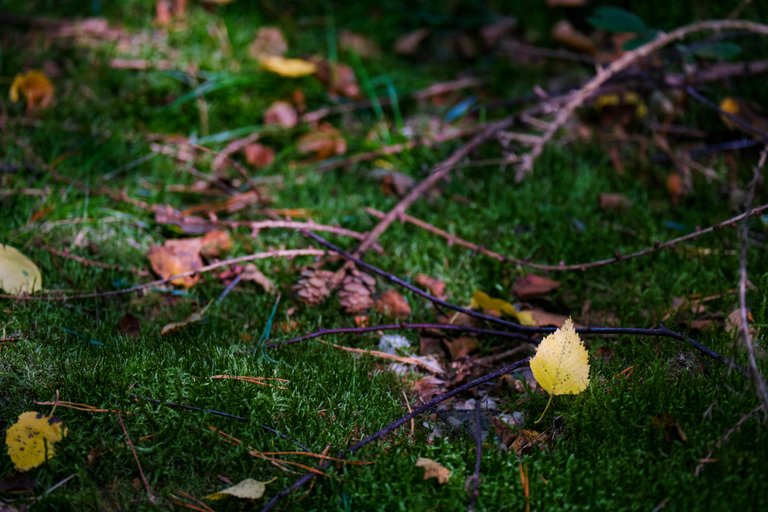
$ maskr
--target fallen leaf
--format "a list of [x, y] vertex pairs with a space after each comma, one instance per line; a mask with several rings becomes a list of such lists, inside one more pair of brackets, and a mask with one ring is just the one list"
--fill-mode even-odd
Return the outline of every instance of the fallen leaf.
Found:
[[280, 56], [267, 56], [259, 59], [260, 66], [265, 70], [283, 77], [294, 78], [302, 77], [314, 74], [317, 69], [315, 64], [306, 60], [285, 58]]
[[483, 292], [478, 290], [473, 295], [470, 307], [477, 308], [501, 314], [505, 314], [514, 318], [522, 325], [532, 326], [536, 324], [530, 312], [519, 311], [510, 303], [501, 299], [493, 298]]
[[673, 204], [677, 204], [682, 196], [684, 195], [684, 190], [683, 181], [680, 175], [675, 172], [671, 172], [667, 177], [666, 182], [666, 186], [672, 202]]
[[228, 496], [233, 496], [242, 499], [248, 499], [252, 500], [259, 499], [264, 495], [267, 484], [271, 483], [274, 479], [264, 482], [248, 478], [232, 486], [205, 496], [205, 499], [212, 500], [218, 500]]
[[245, 146], [243, 150], [246, 162], [250, 165], [256, 168], [260, 168], [268, 166], [274, 161], [275, 155], [274, 150], [269, 147], [259, 143], [253, 143]]
[[350, 66], [344, 64], [331, 62], [325, 59], [316, 62], [316, 77], [327, 87], [329, 94], [342, 96], [358, 100], [361, 96], [361, 90], [358, 84], [356, 76], [353, 70]]
[[[722, 121], [730, 130], [737, 130], [756, 138], [762, 139], [768, 131], [768, 117], [763, 113], [758, 105], [740, 98], [730, 97], [725, 97], [720, 104], [720, 109], [725, 113], [720, 115]], [[741, 122], [733, 119], [725, 114], [731, 114], [738, 117]]]
[[403, 35], [397, 39], [394, 45], [394, 50], [396, 54], [408, 56], [415, 54], [420, 44], [430, 35], [431, 31], [428, 29], [419, 29]]
[[375, 302], [375, 309], [379, 312], [384, 315], [402, 319], [408, 318], [411, 314], [411, 308], [406, 299], [400, 293], [393, 289], [391, 289], [384, 292]]
[[537, 348], [535, 356], [530, 360], [530, 368], [538, 384], [551, 395], [572, 394], [578, 394], [585, 390], [589, 382], [589, 360], [588, 353], [574, 327], [572, 321], [569, 317], [560, 328], [544, 338]]
[[312, 153], [315, 160], [321, 160], [336, 155], [341, 155], [345, 153], [347, 149], [347, 144], [345, 139], [337, 129], [328, 124], [322, 124], [317, 130], [307, 133], [299, 138], [297, 148], [299, 152], [306, 154]]
[[584, 53], [591, 55], [595, 55], [598, 51], [593, 41], [586, 35], [578, 30], [568, 20], [561, 20], [552, 27], [551, 34], [552, 39], [564, 45]]
[[546, 277], [533, 274], [520, 277], [516, 280], [513, 286], [513, 293], [520, 299], [526, 299], [546, 294], [560, 286], [560, 282]]
[[450, 340], [443, 340], [448, 349], [453, 360], [460, 359], [467, 356], [470, 353], [477, 349], [478, 343], [476, 339], [468, 337], [460, 337]]
[[214, 230], [205, 234], [200, 240], [200, 254], [207, 259], [218, 257], [228, 252], [232, 249], [232, 241], [228, 232], [221, 230]]
[[36, 292], [42, 290], [42, 278], [41, 273], [36, 264], [19, 251], [13, 247], [0, 243], [0, 289], [14, 295], [18, 295]]
[[429, 291], [430, 294], [438, 298], [443, 299], [446, 297], [446, 286], [445, 282], [427, 275], [425, 274], [418, 274], [415, 279], [416, 284], [425, 288]]
[[208, 220], [198, 216], [186, 215], [170, 206], [171, 205], [158, 205], [154, 207], [155, 217], [155, 222], [162, 225], [171, 225], [176, 227], [181, 232], [185, 234], [202, 234], [215, 229], [215, 225]]
[[419, 457], [416, 463], [416, 467], [421, 467], [425, 469], [424, 479], [426, 480], [431, 478], [435, 478], [439, 484], [443, 484], [447, 483], [451, 475], [451, 471], [447, 468], [434, 460], [427, 458]]
[[275, 125], [289, 129], [295, 127], [298, 123], [299, 118], [296, 110], [290, 103], [283, 101], [276, 101], [269, 106], [264, 115], [264, 125]]
[[[742, 322], [740, 310], [736, 309], [729, 313], [725, 321], [725, 330], [732, 335], [737, 336], [741, 336], [743, 323]], [[750, 311], [747, 311], [747, 325], [749, 333], [753, 337], [755, 336], [756, 332], [752, 324], [754, 320]]]
[[66, 436], [67, 431], [60, 419], [40, 413], [29, 411], [21, 414], [16, 423], [10, 426], [6, 432], [6, 442], [8, 453], [15, 467], [20, 471], [27, 471], [39, 466], [55, 455], [55, 443], [62, 440]]
[[608, 211], [618, 212], [627, 210], [632, 206], [632, 202], [626, 195], [615, 193], [604, 193], [599, 195], [599, 204], [601, 209]]
[[257, 30], [255, 38], [249, 46], [249, 55], [253, 58], [259, 60], [266, 57], [282, 56], [288, 51], [288, 45], [280, 29], [276, 27], [262, 27]]
[[267, 293], [272, 293], [275, 289], [274, 283], [253, 264], [246, 264], [243, 272], [241, 275], [242, 280], [255, 282], [264, 288]]
[[377, 43], [371, 39], [361, 34], [342, 29], [339, 36], [339, 47], [343, 50], [355, 53], [361, 57], [366, 58], [375, 58], [381, 56], [381, 49]]
[[417, 396], [422, 403], [426, 403], [436, 396], [446, 391], [447, 385], [446, 381], [433, 375], [429, 375], [417, 380], [412, 384], [411, 389]]
[[535, 309], [533, 310], [529, 310], [523, 311], [532, 318], [533, 324], [531, 325], [542, 326], [559, 326], [563, 324], [567, 318], [565, 315], [547, 312], [542, 310]]
[[[195, 271], [204, 265], [200, 254], [201, 244], [201, 238], [190, 238], [192, 239], [168, 240], [161, 246], [154, 246], [150, 248], [148, 255], [152, 268], [159, 276], [165, 279], [178, 274]], [[189, 288], [198, 282], [200, 275], [193, 275], [174, 279], [171, 283], [177, 285]]]
[[502, 38], [512, 35], [512, 34], [518, 23], [517, 19], [508, 15], [507, 17], [500, 17], [492, 23], [484, 26], [480, 30], [480, 36], [485, 47], [489, 49], [495, 47]]
[[25, 98], [27, 106], [27, 112], [31, 112], [48, 108], [53, 102], [55, 93], [55, 89], [52, 82], [42, 71], [31, 70], [25, 73], [20, 73], [15, 76], [10, 89], [9, 96], [11, 102], [15, 103], [20, 101], [20, 95]]

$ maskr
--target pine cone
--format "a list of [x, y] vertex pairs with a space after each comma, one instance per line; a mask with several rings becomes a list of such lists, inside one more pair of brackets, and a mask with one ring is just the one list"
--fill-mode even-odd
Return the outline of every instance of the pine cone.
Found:
[[304, 268], [300, 274], [300, 278], [293, 287], [294, 291], [302, 301], [308, 305], [313, 306], [319, 305], [327, 299], [331, 292], [330, 282], [334, 275], [334, 272], [320, 269], [308, 268]]
[[373, 305], [373, 300], [372, 295], [375, 290], [376, 280], [370, 275], [353, 270], [346, 275], [342, 281], [341, 288], [338, 293], [340, 303], [347, 313], [352, 314], [362, 313]]

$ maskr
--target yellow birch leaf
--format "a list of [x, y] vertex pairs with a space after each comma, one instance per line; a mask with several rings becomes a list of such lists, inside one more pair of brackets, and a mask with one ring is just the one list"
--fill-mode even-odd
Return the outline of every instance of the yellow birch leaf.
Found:
[[0, 243], [0, 288], [11, 294], [17, 295], [25, 293], [33, 293], [42, 289], [42, 278], [40, 270], [30, 259], [13, 247]]
[[573, 325], [572, 319], [568, 318], [560, 328], [544, 338], [537, 348], [536, 354], [530, 361], [530, 368], [538, 384], [551, 395], [572, 394], [578, 394], [585, 390], [589, 382], [589, 368], [588, 353]]
[[6, 442], [8, 454], [16, 467], [19, 471], [27, 471], [40, 465], [55, 455], [54, 444], [66, 436], [67, 430], [58, 418], [31, 411], [22, 413], [15, 424], [8, 428], [6, 432]]
[[480, 308], [486, 310], [496, 311], [515, 318], [521, 325], [528, 326], [533, 326], [537, 325], [533, 315], [529, 312], [518, 311], [513, 305], [508, 302], [501, 299], [493, 298], [478, 289], [473, 295], [470, 306], [472, 308]]
[[300, 59], [293, 59], [276, 56], [264, 56], [259, 61], [261, 66], [266, 70], [281, 76], [293, 78], [311, 75], [316, 72], [316, 66], [314, 63]]
[[265, 492], [266, 485], [275, 480], [275, 478], [266, 482], [263, 482], [248, 478], [235, 485], [214, 493], [205, 496], [205, 499], [212, 500], [219, 500], [227, 496], [232, 496], [243, 499], [249, 499], [253, 500], [261, 498]]
[[39, 71], [32, 70], [25, 73], [20, 73], [15, 76], [9, 92], [9, 97], [12, 103], [19, 102], [21, 94], [26, 99], [28, 112], [49, 107], [53, 102], [55, 91], [53, 84], [49, 78], [43, 73]]

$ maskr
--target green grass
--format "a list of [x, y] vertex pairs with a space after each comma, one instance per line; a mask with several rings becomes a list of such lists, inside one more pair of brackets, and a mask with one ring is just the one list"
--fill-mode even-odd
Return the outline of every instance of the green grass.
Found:
[[[0, 346], [0, 432], [25, 410], [51, 411], [33, 402], [60, 399], [120, 410], [159, 505], [149, 506], [133, 459], [115, 415], [56, 409], [70, 430], [53, 459], [34, 471], [36, 510], [166, 510], [179, 490], [201, 497], [225, 486], [221, 478], [269, 480], [268, 497], [297, 477], [226, 443], [208, 427], [215, 427], [259, 451], [295, 450], [295, 444], [260, 428], [267, 424], [319, 454], [328, 446], [332, 455], [404, 414], [403, 383], [380, 362], [339, 351], [313, 341], [260, 355], [253, 350], [276, 300], [248, 282], [239, 284], [200, 324], [161, 338], [162, 325], [182, 319], [220, 296], [224, 285], [211, 273], [189, 292], [66, 302], [0, 300], [0, 331], [21, 339]], [[499, 449], [495, 440], [484, 443], [478, 510], [524, 510], [519, 465], [527, 468], [532, 510], [760, 510], [768, 506], [765, 463], [768, 441], [764, 425], [751, 418], [721, 446], [723, 435], [757, 404], [750, 382], [673, 341], [623, 336], [589, 339], [593, 381], [584, 395], [556, 398], [542, 424], [532, 424], [546, 405], [546, 395], [501, 386], [494, 392], [504, 412], [523, 412], [527, 428], [558, 432], [551, 443], [520, 456]], [[97, 269], [51, 255], [38, 242], [107, 263], [146, 268], [148, 247], [179, 235], [155, 222], [151, 213], [112, 200], [97, 191], [105, 184], [149, 203], [186, 207], [219, 199], [169, 192], [167, 185], [196, 182], [179, 161], [160, 155], [149, 158], [148, 134], [205, 135], [195, 100], [168, 106], [198, 86], [165, 71], [134, 72], [111, 69], [107, 62], [120, 52], [111, 46], [92, 49], [30, 42], [19, 51], [2, 46], [0, 81], [6, 87], [18, 71], [50, 60], [58, 66], [56, 106], [24, 123], [23, 105], [11, 105], [0, 90], [2, 165], [21, 165], [25, 171], [0, 175], [1, 189], [21, 192], [0, 197], [0, 241], [21, 249], [42, 268], [46, 289], [107, 290], [143, 281], [128, 271]], [[732, 216], [725, 179], [748, 182], [756, 154], [738, 154], [734, 171], [721, 155], [709, 162], [725, 180], [718, 184], [695, 178], [695, 193], [672, 205], [663, 183], [669, 168], [653, 166], [629, 151], [624, 175], [616, 173], [602, 144], [551, 144], [530, 178], [516, 185], [513, 169], [490, 166], [457, 169], [438, 198], [416, 202], [409, 213], [502, 253], [553, 263], [586, 261], [641, 248]], [[285, 80], [258, 73], [246, 50], [258, 24], [282, 25], [294, 55], [326, 53], [328, 31], [348, 28], [371, 35], [386, 48], [382, 59], [359, 61], [371, 80], [391, 80], [399, 97], [464, 70], [490, 77], [491, 94], [506, 99], [528, 91], [551, 69], [526, 70], [488, 57], [475, 63], [413, 62], [393, 57], [387, 49], [401, 32], [427, 25], [442, 30], [476, 22], [463, 11], [436, 11], [419, 2], [411, 18], [394, 2], [382, 2], [377, 17], [362, 16], [361, 5], [335, 9], [333, 26], [324, 21], [324, 3], [307, 10], [293, 2], [266, 2], [260, 9], [240, 1], [212, 13], [192, 5], [185, 29], [171, 32], [166, 43], [137, 45], [137, 58], [166, 59], [171, 48], [181, 69], [192, 63], [214, 80], [243, 79], [205, 95], [209, 116], [207, 135], [260, 124], [263, 109], [301, 87], [310, 109], [330, 104], [321, 86], [312, 79]], [[685, 310], [666, 318], [675, 297], [722, 294], [706, 311], [726, 315], [737, 307], [738, 241], [735, 230], [725, 230], [675, 250], [586, 272], [556, 274], [563, 286], [537, 305], [579, 318], [583, 304], [614, 315], [623, 326], [652, 327], [662, 322], [685, 332], [693, 314]], [[281, 504], [287, 510], [464, 510], [470, 501], [463, 485], [474, 469], [474, 440], [460, 432], [429, 442], [421, 418], [412, 437], [407, 427], [357, 454], [372, 465], [337, 467]], [[277, 149], [278, 160], [258, 175], [281, 177], [282, 186], [268, 186], [273, 208], [309, 208], [315, 221], [368, 231], [376, 222], [362, 210], [369, 206], [385, 211], [395, 204], [368, 175], [371, 163], [325, 173], [295, 163], [298, 128], [288, 133], [265, 133], [264, 141]], [[408, 225], [394, 224], [381, 239], [385, 254], [369, 253], [365, 259], [409, 280], [423, 272], [446, 281], [451, 301], [466, 305], [475, 289], [510, 299], [512, 282], [527, 270], [487, 260]], [[280, 340], [321, 328], [353, 325], [334, 299], [319, 308], [303, 308], [289, 291], [306, 260], [268, 260], [257, 264], [284, 292], [270, 338]], [[132, 31], [148, 30], [155, 2], [100, 3], [38, 3], [39, 11], [15, 1], [16, 13], [83, 16], [102, 13]], [[753, 218], [749, 303], [757, 331], [764, 334], [768, 313], [765, 223]], [[255, 239], [244, 229], [235, 231], [233, 255], [308, 244], [298, 233], [265, 230]], [[418, 179], [457, 146], [450, 144], [389, 157], [394, 167]], [[352, 116], [331, 118], [355, 151], [375, 147], [365, 136], [382, 115], [364, 110]], [[696, 335], [703, 342], [745, 364], [743, 350], [721, 327]], [[414, 461], [421, 456], [438, 460], [454, 472], [445, 487], [426, 480]], [[287, 390], [209, 377], [219, 374], [288, 378]], [[602, 192], [622, 192], [634, 203], [621, 215], [600, 210], [598, 198]], [[717, 137], [729, 137], [713, 113], [694, 106], [688, 116]], [[248, 418], [243, 422], [195, 411], [175, 409], [136, 397], [188, 404]], [[688, 441], [667, 439], [652, 418], [667, 413], [676, 420]], [[729, 90], [712, 87], [710, 97], [737, 92], [759, 100], [766, 92], [742, 79]], [[543, 10], [524, 22], [524, 30], [545, 34], [554, 15]], [[326, 337], [335, 343], [375, 349], [377, 336]], [[408, 293], [416, 321], [434, 321], [434, 310]], [[127, 312], [141, 320], [141, 335], [129, 337], [117, 325]], [[226, 27], [233, 53], [229, 55], [210, 34], [211, 26]], [[210, 504], [217, 510], [253, 509], [251, 505], [229, 501]], [[86, 188], [57, 183], [44, 163]], [[0, 479], [14, 473], [9, 457], [0, 454]], [[30, 496], [0, 492], [0, 499], [28, 505]], [[722, 10], [697, 5], [700, 17], [724, 16]], [[22, 188], [51, 188], [45, 197], [22, 194]], [[405, 119], [418, 112], [412, 102], [400, 102]], [[485, 354], [503, 341], [487, 338], [480, 348]], [[711, 452], [714, 459], [695, 477], [696, 465]], [[685, 24], [690, 14], [672, 12], [669, 19]], [[230, 215], [233, 219], [256, 218], [252, 209]], [[476, 156], [499, 157], [493, 143]], [[479, 20], [488, 13], [469, 1], [461, 9], [477, 9]], [[680, 355], [694, 359], [692, 369], [680, 366]], [[384, 108], [383, 117], [394, 127], [396, 115]], [[280, 329], [287, 321], [297, 322], [288, 333]], [[759, 19], [751, 5], [743, 16]], [[387, 320], [373, 312], [371, 323]], [[764, 187], [755, 202], [765, 203]], [[65, 485], [45, 492], [74, 474]], [[217, 151], [227, 142], [208, 144]]]

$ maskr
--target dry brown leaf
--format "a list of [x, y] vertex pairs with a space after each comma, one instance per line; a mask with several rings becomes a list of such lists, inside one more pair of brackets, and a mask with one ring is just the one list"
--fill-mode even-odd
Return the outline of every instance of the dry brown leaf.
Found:
[[602, 210], [616, 212], [624, 211], [630, 208], [633, 202], [625, 195], [617, 193], [604, 193], [599, 195], [599, 205]]
[[517, 18], [511, 17], [502, 17], [490, 24], [482, 27], [480, 31], [480, 36], [485, 47], [489, 49], [495, 47], [502, 38], [509, 36], [511, 36], [517, 24]]
[[275, 56], [282, 56], [288, 51], [288, 46], [282, 33], [278, 27], [260, 27], [256, 33], [255, 38], [249, 46], [249, 55], [254, 59], [258, 60], [264, 57]]
[[462, 336], [451, 340], [444, 340], [445, 345], [447, 346], [453, 360], [462, 359], [478, 348], [478, 343], [476, 339]]
[[426, 480], [431, 478], [435, 478], [439, 484], [443, 484], [447, 483], [451, 475], [451, 471], [447, 468], [434, 460], [427, 458], [419, 457], [415, 466], [424, 468], [425, 472], [424, 479]]
[[424, 274], [418, 274], [415, 279], [416, 284], [428, 290], [430, 294], [438, 298], [443, 299], [446, 297], [446, 284], [440, 280]]
[[361, 90], [358, 84], [356, 76], [353, 70], [350, 66], [339, 63], [333, 63], [325, 59], [316, 62], [316, 76], [327, 89], [331, 95], [338, 95], [358, 100], [361, 96]]
[[312, 154], [314, 160], [321, 160], [336, 155], [341, 155], [345, 153], [347, 149], [347, 145], [346, 141], [339, 131], [331, 125], [324, 123], [317, 130], [308, 133], [299, 138], [297, 148], [299, 152], [306, 154]]
[[361, 57], [366, 58], [376, 58], [381, 56], [381, 49], [377, 43], [371, 39], [361, 34], [345, 30], [341, 30], [339, 38], [339, 47], [343, 50], [355, 53]]
[[391, 289], [384, 292], [375, 302], [375, 309], [382, 314], [400, 319], [405, 319], [409, 317], [411, 313], [411, 309], [406, 299], [400, 293], [393, 289]]
[[228, 232], [221, 230], [214, 230], [205, 234], [200, 241], [200, 254], [207, 259], [218, 257], [232, 249], [232, 241]]
[[567, 20], [561, 20], [552, 27], [551, 34], [552, 39], [564, 45], [584, 53], [591, 55], [595, 55], [598, 51], [598, 49], [590, 38], [578, 30]]
[[255, 282], [261, 286], [268, 293], [272, 293], [275, 289], [274, 283], [253, 264], [246, 264], [241, 275], [242, 280]]
[[513, 293], [520, 299], [526, 299], [546, 294], [560, 286], [560, 282], [546, 277], [533, 274], [520, 277], [516, 280], [513, 286]]
[[256, 168], [264, 167], [270, 165], [274, 160], [275, 154], [274, 150], [269, 147], [259, 143], [253, 143], [245, 146], [243, 150], [246, 162], [250, 165]]
[[[731, 334], [740, 336], [742, 332], [742, 323], [740, 309], [735, 309], [726, 317], [725, 326], [726, 332]], [[754, 337], [756, 332], [752, 323], [754, 321], [751, 312], [748, 310], [747, 315], [748, 330], [751, 336]]]
[[535, 326], [554, 326], [558, 327], [562, 325], [568, 317], [562, 315], [539, 310], [530, 310], [524, 312], [531, 315]]
[[[166, 279], [171, 276], [197, 270], [204, 265], [200, 254], [201, 244], [201, 238], [190, 238], [192, 239], [168, 240], [161, 246], [154, 246], [150, 248], [148, 255], [152, 268], [161, 278]], [[199, 281], [200, 275], [193, 275], [174, 279], [172, 284], [189, 288]]]
[[295, 127], [298, 123], [298, 114], [295, 108], [290, 103], [283, 101], [276, 101], [268, 107], [264, 115], [264, 125], [277, 125], [289, 129]]
[[422, 403], [426, 403], [436, 396], [441, 394], [446, 391], [447, 385], [446, 381], [433, 375], [428, 375], [416, 381], [412, 384], [412, 390], [417, 396]]
[[154, 207], [155, 217], [155, 222], [162, 225], [172, 225], [177, 227], [185, 234], [202, 234], [215, 229], [215, 225], [206, 219], [197, 216], [185, 215], [181, 212], [168, 205], [157, 205]]
[[667, 176], [666, 183], [666, 187], [669, 194], [671, 200], [673, 204], [677, 204], [684, 193], [684, 189], [682, 177], [676, 172], [672, 172]]
[[410, 56], [416, 53], [419, 46], [431, 33], [430, 29], [423, 28], [405, 34], [397, 39], [394, 45], [394, 52], [400, 55]]

